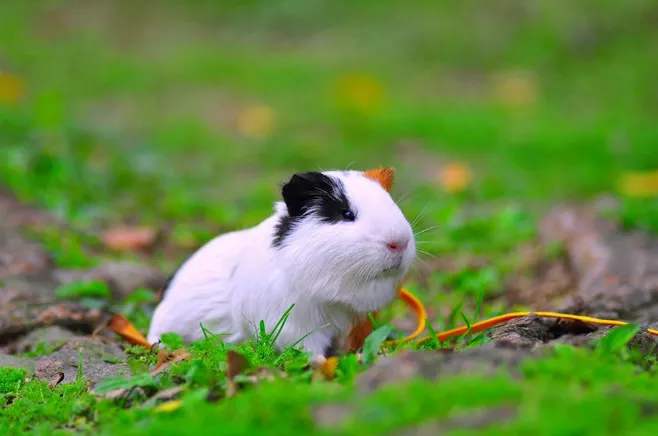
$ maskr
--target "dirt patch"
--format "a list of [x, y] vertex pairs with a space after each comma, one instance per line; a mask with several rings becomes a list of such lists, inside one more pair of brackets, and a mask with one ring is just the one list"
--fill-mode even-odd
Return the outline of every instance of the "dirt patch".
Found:
[[563, 244], [570, 266], [576, 275], [577, 285], [575, 291], [565, 303], [563, 309], [575, 312], [585, 312], [597, 316], [619, 318], [638, 323], [656, 323], [658, 319], [658, 240], [641, 231], [623, 231], [615, 223], [600, 218], [600, 208], [577, 208], [563, 207], [556, 209], [544, 219], [541, 225], [542, 239], [548, 243], [557, 242]]
[[13, 197], [0, 190], [0, 239], [0, 280], [22, 274], [36, 274], [51, 267], [51, 263], [49, 257], [38, 244], [23, 237], [19, 229], [23, 229], [27, 226], [43, 224], [53, 220], [47, 215], [25, 206], [16, 201]]
[[[99, 309], [92, 309], [76, 302], [57, 300], [54, 290], [61, 284], [75, 280], [104, 280], [109, 284], [115, 297], [121, 298], [138, 287], [158, 287], [164, 280], [157, 270], [139, 264], [127, 262], [109, 262], [88, 271], [61, 271], [56, 270], [47, 252], [37, 243], [24, 236], [25, 227], [36, 225], [52, 225], [55, 221], [48, 216], [21, 204], [6, 193], [0, 192], [0, 259], [0, 366], [16, 366], [25, 368], [41, 379], [53, 384], [72, 382], [81, 374], [92, 384], [105, 377], [130, 374], [125, 355], [118, 343], [99, 336], [90, 336], [97, 328], [107, 322], [110, 315]], [[31, 358], [15, 354], [35, 351], [49, 353], [43, 357]]]

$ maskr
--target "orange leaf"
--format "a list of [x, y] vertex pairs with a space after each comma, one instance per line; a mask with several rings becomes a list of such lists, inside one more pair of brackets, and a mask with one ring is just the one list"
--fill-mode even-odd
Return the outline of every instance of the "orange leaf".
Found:
[[120, 251], [136, 251], [145, 249], [153, 245], [157, 236], [157, 231], [149, 227], [139, 227], [119, 226], [107, 230], [103, 233], [102, 238], [103, 243], [110, 249]]
[[143, 346], [143, 347], [151, 349], [151, 345], [143, 335], [123, 316], [119, 314], [114, 314], [108, 324], [109, 328], [131, 344]]
[[458, 193], [463, 191], [472, 183], [472, 173], [468, 166], [464, 164], [455, 162], [446, 165], [441, 168], [438, 175], [438, 183], [447, 193]]

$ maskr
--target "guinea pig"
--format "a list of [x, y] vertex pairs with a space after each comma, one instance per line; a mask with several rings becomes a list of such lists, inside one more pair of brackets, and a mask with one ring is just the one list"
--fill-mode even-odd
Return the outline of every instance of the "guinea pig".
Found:
[[389, 194], [394, 172], [390, 167], [366, 171], [340, 171], [295, 173], [282, 188], [282, 202], [275, 203], [274, 214], [254, 227], [221, 235], [210, 241], [189, 258], [175, 274], [154, 314], [148, 336], [150, 343], [156, 343], [165, 332], [176, 332], [188, 341], [202, 337], [201, 324], [209, 331], [222, 335], [225, 341], [235, 343], [254, 337], [261, 319], [270, 332], [290, 306], [294, 305], [275, 345], [280, 349], [296, 343], [315, 356], [325, 356], [332, 350], [355, 346], [349, 342], [362, 341], [368, 333], [368, 313], [383, 308], [395, 298], [399, 284], [415, 258], [415, 241], [411, 226]]

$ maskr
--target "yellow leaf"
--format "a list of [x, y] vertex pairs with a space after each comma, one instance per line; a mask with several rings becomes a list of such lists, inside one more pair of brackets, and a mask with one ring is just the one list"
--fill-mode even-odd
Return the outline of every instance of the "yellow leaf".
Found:
[[443, 190], [449, 193], [458, 193], [463, 191], [472, 183], [472, 173], [469, 167], [464, 164], [456, 162], [454, 162], [443, 166], [440, 168], [437, 179], [439, 184]]
[[342, 77], [337, 81], [336, 92], [336, 96], [339, 104], [347, 109], [366, 115], [372, 114], [378, 111], [383, 105], [385, 94], [385, 90], [383, 85], [376, 77], [366, 74], [350, 74]]
[[9, 73], [0, 71], [0, 103], [8, 104], [12, 105], [18, 103], [23, 98], [25, 91], [24, 81], [19, 77]]
[[658, 168], [657, 170], [641, 172], [638, 171], [628, 172], [622, 175], [619, 182], [619, 191], [623, 194], [630, 197], [647, 197], [658, 196]]
[[338, 358], [334, 356], [327, 358], [323, 365], [321, 367], [321, 371], [324, 376], [327, 380], [332, 380], [335, 376], [336, 371], [338, 364]]
[[263, 139], [269, 137], [274, 130], [276, 118], [274, 110], [268, 106], [263, 104], [259, 104], [246, 107], [237, 114], [236, 127], [239, 133], [248, 138], [255, 139]]
[[524, 108], [534, 105], [538, 99], [539, 93], [536, 76], [530, 72], [521, 70], [517, 70], [500, 73], [494, 77], [493, 88], [494, 97], [499, 102], [505, 106], [512, 108]]
[[162, 403], [154, 408], [154, 411], [160, 413], [170, 413], [178, 409], [182, 406], [182, 401], [180, 400], [173, 400]]

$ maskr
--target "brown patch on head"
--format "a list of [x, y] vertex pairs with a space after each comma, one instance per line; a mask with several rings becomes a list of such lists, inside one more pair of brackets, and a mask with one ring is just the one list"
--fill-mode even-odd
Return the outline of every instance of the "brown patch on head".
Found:
[[390, 192], [392, 188], [394, 176], [394, 169], [389, 167], [382, 168], [378, 168], [364, 171], [364, 176], [373, 180], [377, 182], [388, 192]]

